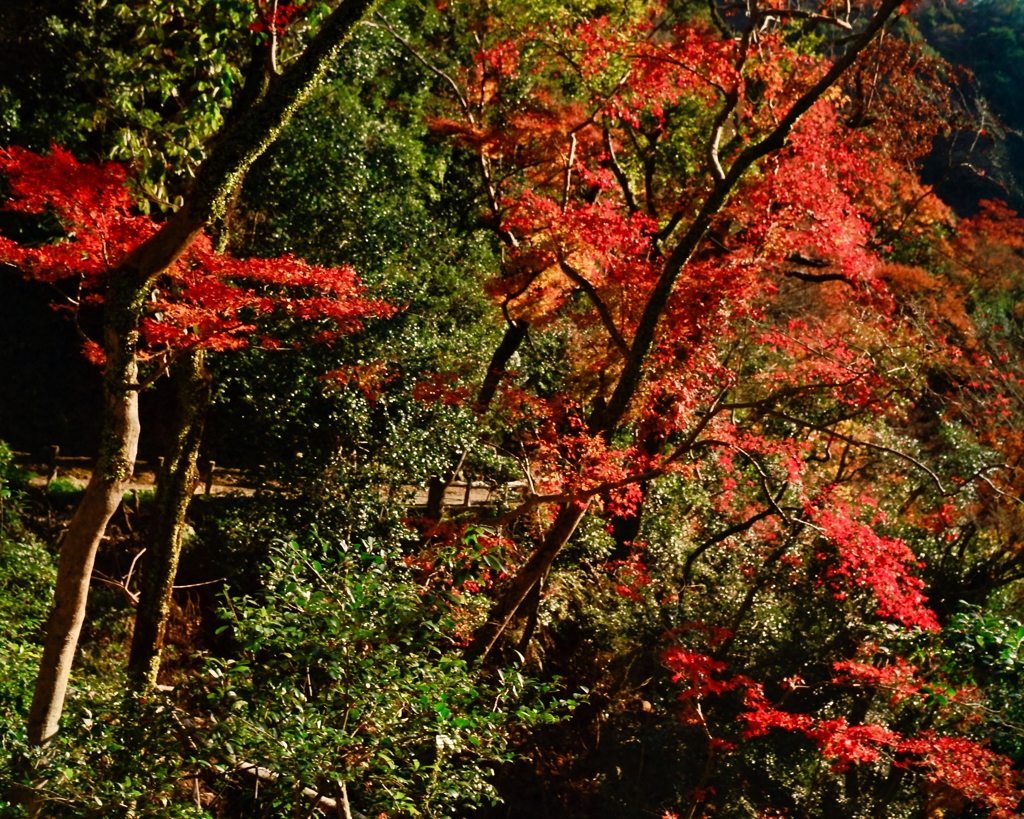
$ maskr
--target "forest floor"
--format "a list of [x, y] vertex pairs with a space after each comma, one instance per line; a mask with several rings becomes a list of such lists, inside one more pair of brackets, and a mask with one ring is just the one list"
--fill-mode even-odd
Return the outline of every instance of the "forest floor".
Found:
[[[53, 471], [48, 464], [18, 462], [19, 467], [34, 475], [29, 482], [31, 486], [44, 488], [56, 480], [64, 481], [76, 488], [85, 488], [91, 475], [90, 459], [69, 459], [62, 459]], [[207, 494], [219, 495], [228, 494], [253, 495], [257, 489], [245, 480], [240, 470], [216, 469]], [[157, 466], [141, 462], [136, 467], [132, 478], [126, 488], [126, 492], [155, 491], [157, 472]], [[206, 488], [204, 481], [200, 481], [199, 492], [204, 492]]]

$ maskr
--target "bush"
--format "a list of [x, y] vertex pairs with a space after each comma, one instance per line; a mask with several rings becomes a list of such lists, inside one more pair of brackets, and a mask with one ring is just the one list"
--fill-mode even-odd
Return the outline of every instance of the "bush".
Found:
[[[487, 681], [462, 661], [451, 637], [455, 626], [447, 612], [422, 596], [403, 563], [393, 564], [385, 552], [372, 545], [359, 549], [314, 542], [303, 549], [291, 542], [277, 549], [264, 596], [229, 599], [224, 615], [238, 647], [235, 659], [210, 661], [205, 694], [214, 716], [208, 728], [207, 746], [222, 752], [221, 772], [247, 764], [272, 769], [278, 780], [259, 788], [260, 809], [280, 816], [309, 802], [301, 787], [338, 800], [345, 795], [366, 814], [452, 816], [457, 809], [497, 798], [490, 781], [494, 764], [510, 758], [509, 743], [512, 728], [558, 719], [573, 703], [558, 703], [546, 687], [531, 683], [514, 670]], [[258, 807], [252, 804], [244, 815], [254, 815]]]
[[9, 461], [3, 460], [9, 451], [0, 444], [0, 491], [6, 512], [5, 527], [0, 527], [0, 623], [4, 624], [0, 634], [0, 729], [0, 815], [9, 816], [14, 808], [5, 801], [5, 794], [11, 784], [9, 778], [13, 761], [19, 757], [25, 746], [26, 735], [25, 730], [33, 683], [40, 656], [41, 631], [48, 611], [55, 574], [55, 561], [44, 545], [17, 530], [17, 519], [10, 502], [17, 499], [4, 480]]
[[[123, 673], [105, 673], [101, 679], [80, 668], [68, 697], [61, 733], [43, 749], [28, 747], [24, 730], [55, 562], [38, 542], [4, 542], [0, 554], [0, 618], [18, 625], [0, 641], [0, 659], [8, 672], [0, 680], [0, 794], [0, 815], [27, 815], [14, 799], [19, 786], [30, 786], [44, 799], [46, 816], [186, 817], [204, 815], [198, 799], [218, 816], [308, 816], [311, 796], [348, 799], [367, 815], [450, 817], [462, 809], [498, 798], [491, 782], [494, 766], [510, 758], [511, 737], [517, 728], [558, 720], [576, 703], [556, 700], [550, 687], [531, 682], [513, 669], [487, 679], [464, 663], [452, 638], [457, 628], [442, 598], [425, 596], [406, 565], [372, 544], [360, 549], [314, 541], [301, 548], [292, 542], [275, 547], [260, 595], [227, 597], [222, 628], [231, 658], [210, 658], [205, 672], [168, 693], [132, 694]], [[267, 777], [256, 788], [245, 770], [260, 765]]]
[[21, 511], [21, 492], [27, 483], [27, 475], [14, 465], [14, 455], [6, 444], [0, 440], [0, 538], [13, 535], [19, 523]]

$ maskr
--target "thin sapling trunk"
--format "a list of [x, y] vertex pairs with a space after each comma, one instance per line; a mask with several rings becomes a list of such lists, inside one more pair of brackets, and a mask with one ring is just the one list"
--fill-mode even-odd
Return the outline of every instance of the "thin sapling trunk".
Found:
[[203, 349], [193, 349], [179, 359], [174, 375], [176, 382], [176, 411], [175, 436], [158, 481], [153, 519], [143, 564], [142, 582], [128, 666], [130, 678], [141, 689], [156, 686], [173, 587], [182, 547], [186, 512], [198, 482], [197, 463], [207, 409], [211, 398], [211, 379], [205, 368]]

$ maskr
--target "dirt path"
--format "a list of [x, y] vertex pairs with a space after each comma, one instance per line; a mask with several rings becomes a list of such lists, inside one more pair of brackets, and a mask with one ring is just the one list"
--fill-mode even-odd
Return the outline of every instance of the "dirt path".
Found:
[[[59, 457], [55, 467], [32, 459], [24, 453], [14, 453], [18, 467], [34, 475], [29, 482], [33, 487], [45, 487], [53, 480], [65, 481], [77, 488], [85, 488], [91, 475], [91, 458]], [[214, 495], [234, 494], [239, 495], [253, 495], [256, 489], [245, 482], [240, 471], [220, 468], [215, 468], [213, 480], [209, 487], [209, 494]], [[156, 465], [141, 461], [136, 463], [134, 475], [125, 489], [129, 492], [154, 491], [156, 480]], [[196, 494], [205, 494], [207, 490], [205, 481], [201, 481]]]
[[[55, 469], [25, 453], [15, 453], [16, 461], [20, 468], [34, 475], [29, 482], [33, 487], [45, 488], [52, 480], [64, 481], [82, 489], [87, 485], [91, 472], [91, 459], [75, 457], [58, 457]], [[472, 507], [489, 505], [496, 502], [510, 489], [518, 488], [518, 484], [502, 488], [495, 488], [479, 481], [468, 485], [464, 482], [456, 482], [447, 487], [443, 504], [448, 507]], [[216, 467], [208, 492], [212, 495], [233, 495], [253, 496], [257, 489], [245, 479], [241, 471]], [[136, 464], [135, 473], [126, 488], [127, 492], [154, 491], [157, 465], [141, 461]], [[426, 490], [416, 487], [405, 487], [409, 506], [413, 508], [426, 506], [428, 494]], [[203, 480], [197, 488], [196, 494], [207, 494], [207, 483]]]

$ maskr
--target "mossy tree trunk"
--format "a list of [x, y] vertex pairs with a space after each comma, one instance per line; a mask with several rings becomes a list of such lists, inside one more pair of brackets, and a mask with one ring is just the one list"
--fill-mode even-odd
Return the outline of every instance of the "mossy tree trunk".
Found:
[[125, 486], [133, 471], [139, 436], [138, 392], [130, 387], [137, 379], [138, 362], [134, 353], [137, 331], [132, 315], [138, 308], [128, 290], [117, 292], [110, 286], [107, 295], [105, 341], [107, 360], [104, 378], [104, 406], [101, 448], [83, 498], [74, 515], [61, 545], [53, 606], [47, 622], [45, 642], [28, 722], [28, 741], [38, 745], [47, 742], [57, 731], [72, 662], [83, 622], [94, 560], [108, 522], [122, 501]]

